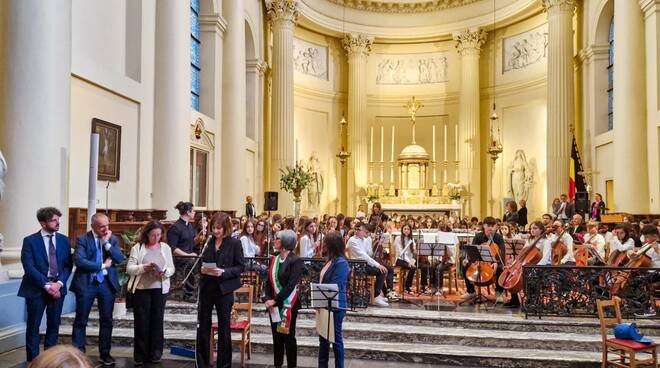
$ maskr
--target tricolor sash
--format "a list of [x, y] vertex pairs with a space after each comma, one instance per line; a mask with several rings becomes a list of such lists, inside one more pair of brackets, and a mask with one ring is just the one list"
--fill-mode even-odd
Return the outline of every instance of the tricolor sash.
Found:
[[[281, 321], [277, 325], [277, 332], [284, 334], [288, 334], [290, 325], [292, 308], [297, 299], [297, 285], [288, 297], [283, 301], [283, 305], [279, 310]], [[276, 255], [273, 259], [270, 265], [269, 275], [269, 279], [275, 293], [274, 298], [283, 290], [283, 286], [280, 282], [278, 275], [280, 264], [280, 255]]]

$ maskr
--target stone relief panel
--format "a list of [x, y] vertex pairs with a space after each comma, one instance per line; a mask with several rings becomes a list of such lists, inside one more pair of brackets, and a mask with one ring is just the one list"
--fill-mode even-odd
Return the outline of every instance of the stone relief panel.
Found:
[[447, 72], [448, 65], [446, 53], [424, 53], [426, 54], [401, 55], [383, 54], [377, 55], [377, 67], [376, 84], [381, 85], [413, 85], [439, 83], [448, 82], [448, 70]]
[[294, 38], [294, 70], [303, 74], [324, 80], [328, 80], [328, 51], [327, 47], [314, 44], [300, 39]]
[[547, 60], [548, 34], [548, 26], [545, 24], [527, 32], [507, 38], [503, 39], [503, 73], [524, 69], [533, 64]]

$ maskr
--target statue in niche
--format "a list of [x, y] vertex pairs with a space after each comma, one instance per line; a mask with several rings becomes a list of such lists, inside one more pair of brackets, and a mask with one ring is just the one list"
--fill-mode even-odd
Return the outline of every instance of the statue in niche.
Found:
[[507, 168], [507, 177], [508, 181], [507, 190], [507, 196], [513, 198], [517, 203], [521, 200], [527, 200], [531, 191], [534, 182], [535, 170], [533, 163], [528, 163], [524, 150], [518, 149], [515, 153], [513, 161]]
[[308, 166], [311, 170], [312, 174], [314, 178], [307, 190], [307, 202], [309, 208], [316, 209], [320, 207], [321, 202], [321, 198], [324, 187], [324, 178], [321, 169], [320, 161], [317, 156], [316, 152], [313, 152], [310, 157], [308, 161]]

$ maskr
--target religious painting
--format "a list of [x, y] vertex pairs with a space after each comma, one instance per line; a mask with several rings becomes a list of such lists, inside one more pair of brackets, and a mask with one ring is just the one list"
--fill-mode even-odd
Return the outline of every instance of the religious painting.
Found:
[[121, 141], [121, 126], [95, 118], [92, 121], [92, 132], [99, 134], [98, 163], [98, 180], [103, 181], [119, 181], [120, 173]]

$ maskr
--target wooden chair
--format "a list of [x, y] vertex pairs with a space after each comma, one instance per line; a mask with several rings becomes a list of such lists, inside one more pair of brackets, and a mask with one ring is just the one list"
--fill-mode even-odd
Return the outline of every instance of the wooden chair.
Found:
[[[247, 351], [247, 359], [251, 360], [251, 324], [253, 300], [253, 287], [249, 285], [245, 285], [234, 292], [236, 302], [234, 303], [233, 308], [237, 313], [240, 318], [241, 314], [244, 319], [238, 320], [232, 320], [231, 327], [231, 332], [241, 332], [241, 339], [232, 339], [232, 344], [240, 346], [240, 367], [244, 368], [245, 355]], [[218, 331], [218, 323], [212, 323], [210, 343], [212, 352], [216, 352], [216, 335]], [[210, 365], [214, 365], [216, 354], [211, 354], [211, 360]]]
[[[657, 355], [657, 344], [654, 343], [649, 345], [644, 344], [631, 340], [608, 338], [608, 332], [612, 327], [621, 322], [621, 313], [618, 298], [611, 300], [597, 300], [597, 307], [602, 339], [602, 367], [606, 368], [611, 365], [617, 367], [639, 367], [644, 366], [657, 367], [658, 362]], [[614, 317], [608, 317], [605, 313], [605, 308], [614, 308]], [[612, 360], [609, 359], [609, 353], [613, 353], [617, 357]], [[644, 359], [638, 359], [637, 354], [644, 354]]]

